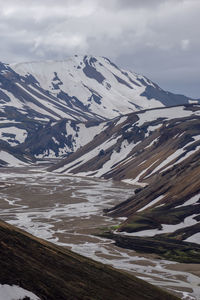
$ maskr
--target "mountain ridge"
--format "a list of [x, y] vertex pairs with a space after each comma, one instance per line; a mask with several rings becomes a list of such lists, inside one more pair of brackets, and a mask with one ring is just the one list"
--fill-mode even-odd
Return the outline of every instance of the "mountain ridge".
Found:
[[200, 127], [200, 105], [186, 105], [177, 107], [159, 108], [133, 113], [118, 118], [109, 123], [107, 127], [88, 144], [79, 149], [73, 154], [51, 167], [50, 171], [76, 176], [96, 177], [105, 179], [120, 180], [138, 187], [134, 196], [107, 212], [113, 217], [124, 217], [129, 218], [118, 227], [118, 234], [124, 234], [134, 236], [155, 236], [163, 234], [179, 240], [187, 240], [200, 244], [199, 229], [199, 190], [200, 182], [199, 169], [200, 137], [199, 133]]
[[[76, 56], [60, 61], [52, 61], [32, 62], [13, 64], [6, 64], [0, 63], [0, 139], [4, 145], [4, 150], [7, 142], [7, 148], [11, 147], [15, 150], [25, 151], [22, 155], [32, 155], [33, 159], [52, 158], [67, 156], [76, 150], [78, 144], [83, 147], [83, 142], [79, 142], [81, 135], [86, 136], [85, 132], [81, 129], [78, 133], [78, 128], [84, 128], [87, 122], [105, 122], [125, 114], [149, 108], [161, 107], [185, 103], [189, 103], [191, 99], [187, 97], [166, 92], [157, 85], [144, 76], [128, 71], [121, 69], [113, 63], [108, 58], [89, 56]], [[38, 148], [35, 142], [37, 138], [41, 141], [41, 137], [46, 141], [46, 145], [42, 142]], [[8, 159], [5, 158], [4, 163], [12, 164], [8, 154]], [[60, 127], [62, 121], [64, 125]], [[41, 136], [37, 133], [41, 132]]]

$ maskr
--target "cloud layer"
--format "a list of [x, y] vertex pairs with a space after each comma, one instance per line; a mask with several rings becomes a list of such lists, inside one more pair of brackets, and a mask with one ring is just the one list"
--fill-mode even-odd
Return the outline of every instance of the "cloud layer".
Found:
[[182, 93], [195, 97], [200, 97], [200, 57], [199, 22], [200, 0], [111, 0], [107, 1], [101, 0], [42, 0], [10, 0], [4, 1], [0, 0], [1, 9], [0, 14], [1, 61], [10, 62], [50, 59], [62, 59], [75, 54], [89, 54], [106, 56], [123, 67], [145, 75], [160, 84], [163, 88]]

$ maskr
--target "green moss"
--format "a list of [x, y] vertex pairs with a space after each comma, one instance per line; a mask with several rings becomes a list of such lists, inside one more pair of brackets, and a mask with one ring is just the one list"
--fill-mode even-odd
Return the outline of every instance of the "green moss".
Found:
[[112, 230], [116, 230], [120, 228], [121, 226], [119, 223], [118, 225], [112, 226], [109, 228]]
[[161, 235], [159, 236], [146, 238], [144, 237], [138, 237], [116, 234], [110, 231], [111, 232], [106, 232], [102, 233], [101, 237], [109, 238], [114, 240], [117, 246], [124, 248], [131, 249], [141, 253], [155, 254], [162, 258], [174, 261], [188, 263], [200, 263], [200, 246], [185, 242], [169, 238], [165, 235]]

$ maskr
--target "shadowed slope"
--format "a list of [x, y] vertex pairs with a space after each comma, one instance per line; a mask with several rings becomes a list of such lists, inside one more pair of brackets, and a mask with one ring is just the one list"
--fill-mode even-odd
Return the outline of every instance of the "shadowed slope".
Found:
[[72, 299], [118, 299], [157, 300], [172, 300], [177, 298], [141, 280], [120, 271], [116, 271], [110, 267], [106, 266], [83, 257], [70, 251], [35, 237], [12, 226], [0, 221], [0, 245], [1, 249], [0, 256], [0, 269], [1, 267], [0, 280], [0, 284], [16, 284], [32, 292], [42, 299], [54, 300], [57, 299], [61, 300]]

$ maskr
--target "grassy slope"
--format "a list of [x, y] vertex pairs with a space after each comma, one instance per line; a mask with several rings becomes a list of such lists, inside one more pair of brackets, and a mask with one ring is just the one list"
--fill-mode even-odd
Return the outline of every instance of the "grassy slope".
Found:
[[193, 243], [188, 243], [164, 236], [150, 237], [142, 237], [126, 236], [118, 234], [114, 234], [114, 233], [110, 231], [106, 231], [98, 235], [100, 236], [112, 239], [114, 240], [116, 245], [120, 247], [137, 251], [143, 253], [156, 254], [159, 258], [163, 258], [169, 260], [176, 261], [184, 263], [200, 263], [200, 246]]
[[112, 268], [83, 257], [68, 250], [32, 236], [12, 226], [0, 221], [0, 280], [0, 284], [16, 284], [36, 294], [42, 299], [54, 300], [57, 299], [61, 300], [72, 299], [114, 299], [157, 300], [172, 300], [177, 298], [143, 281], [124, 273], [121, 271], [117, 271]]

